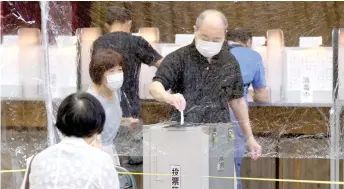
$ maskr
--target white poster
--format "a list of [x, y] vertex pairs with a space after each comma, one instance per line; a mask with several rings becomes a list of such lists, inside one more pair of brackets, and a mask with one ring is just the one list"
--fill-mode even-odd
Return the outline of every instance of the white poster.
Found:
[[301, 69], [303, 64], [302, 61], [302, 57], [300, 56], [300, 52], [295, 50], [291, 50], [286, 52], [287, 54], [287, 58], [286, 56], [287, 62], [287, 86], [288, 90], [301, 90], [300, 75]]
[[179, 165], [171, 165], [171, 189], [180, 189], [181, 183], [181, 166]]
[[311, 80], [310, 87], [313, 91], [326, 91], [332, 89], [332, 53], [331, 48], [318, 48], [320, 49], [287, 50], [287, 86], [288, 90], [303, 90], [303, 77], [307, 77]]

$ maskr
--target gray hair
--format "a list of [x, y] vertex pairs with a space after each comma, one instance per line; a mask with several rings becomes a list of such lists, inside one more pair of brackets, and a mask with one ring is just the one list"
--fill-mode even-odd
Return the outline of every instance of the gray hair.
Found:
[[219, 18], [220, 16], [223, 22], [224, 28], [225, 29], [227, 29], [228, 25], [228, 22], [226, 16], [221, 12], [213, 9], [209, 9], [204, 11], [198, 16], [196, 20], [196, 25], [195, 23], [197, 30], [200, 27], [203, 21], [206, 17], [207, 16], [210, 14], [215, 14], [219, 16]]

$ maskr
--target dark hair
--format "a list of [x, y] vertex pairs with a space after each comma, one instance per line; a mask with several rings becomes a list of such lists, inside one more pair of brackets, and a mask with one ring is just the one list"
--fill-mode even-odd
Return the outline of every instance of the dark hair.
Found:
[[123, 57], [117, 52], [113, 50], [109, 49], [97, 49], [92, 55], [91, 60], [89, 68], [89, 72], [92, 82], [99, 85], [102, 83], [102, 80], [105, 72], [115, 67], [115, 66], [119, 66], [123, 67]]
[[227, 40], [233, 41], [236, 42], [240, 42], [247, 43], [249, 39], [252, 39], [252, 33], [250, 31], [240, 28], [236, 28], [234, 29], [229, 31], [227, 35]]
[[112, 6], [107, 9], [106, 18], [106, 23], [110, 25], [111, 25], [115, 22], [125, 23], [126, 22], [132, 20], [132, 15], [130, 11], [123, 7], [116, 6]]
[[88, 93], [84, 92], [80, 92], [78, 93], [74, 93], [66, 97], [62, 102], [58, 109], [57, 116], [56, 126], [63, 134], [67, 136], [84, 137], [90, 137], [96, 134], [100, 134], [103, 130], [106, 117], [105, 112], [101, 104], [95, 97]]

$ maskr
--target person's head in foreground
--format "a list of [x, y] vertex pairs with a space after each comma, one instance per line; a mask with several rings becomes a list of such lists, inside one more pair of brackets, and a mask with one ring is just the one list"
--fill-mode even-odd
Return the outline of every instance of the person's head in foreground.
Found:
[[95, 97], [88, 93], [84, 92], [78, 92], [70, 95], [65, 98], [60, 105], [57, 112], [57, 117], [56, 126], [64, 136], [63, 140], [57, 144], [53, 145], [34, 156], [28, 163], [27, 171], [23, 180], [21, 189], [32, 188], [58, 188], [68, 188], [99, 189], [110, 188], [119, 189], [119, 184], [118, 175], [110, 156], [101, 150], [96, 148], [101, 148], [100, 143], [97, 137], [103, 130], [106, 117], [105, 112], [101, 104]]
[[113, 50], [109, 49], [100, 49], [92, 54], [90, 65], [89, 68], [89, 73], [92, 81], [95, 86], [100, 93], [108, 93], [106, 94], [99, 94], [102, 95], [106, 95], [111, 92], [119, 90], [122, 86], [124, 78], [122, 69], [123, 65], [123, 58], [120, 54]]
[[227, 37], [228, 41], [236, 43], [241, 45], [244, 46], [251, 48], [252, 44], [252, 33], [249, 31], [245, 29], [241, 28], [236, 28], [234, 29], [229, 31], [227, 35]]
[[219, 53], [222, 47], [225, 40], [226, 32], [228, 26], [228, 22], [224, 14], [216, 10], [206, 10], [199, 15], [197, 19], [194, 27], [195, 33], [195, 42], [197, 50], [205, 57], [210, 58], [214, 56]]
[[57, 117], [56, 126], [63, 135], [69, 137], [73, 137], [82, 138], [91, 145], [94, 145], [97, 140], [97, 136], [103, 131], [105, 120], [106, 119], [105, 112], [101, 104], [95, 97], [88, 93], [84, 92], [74, 93], [68, 96], [63, 100], [58, 109], [57, 113]]
[[123, 7], [116, 6], [112, 6], [107, 9], [106, 16], [106, 23], [105, 25], [107, 29], [111, 32], [121, 31], [124, 32], [130, 32], [132, 24], [132, 14], [130, 11]]

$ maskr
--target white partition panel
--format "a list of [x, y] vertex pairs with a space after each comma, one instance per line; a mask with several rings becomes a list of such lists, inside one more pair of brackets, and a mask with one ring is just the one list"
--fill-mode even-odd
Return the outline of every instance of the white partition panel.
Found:
[[340, 29], [339, 30], [339, 36], [338, 57], [338, 74], [339, 84], [338, 97], [340, 100], [344, 100], [344, 29], [342, 28]]
[[5, 45], [1, 45], [0, 50], [0, 56], [1, 54], [0, 61], [0, 70], [1, 98], [21, 98], [22, 96], [22, 86], [20, 82], [19, 67], [18, 57], [19, 55], [19, 49], [17, 44], [9, 46]]
[[323, 44], [322, 40], [322, 36], [317, 36], [319, 37], [300, 37], [299, 40], [299, 47], [307, 47], [305, 48], [314, 47], [319, 47]]
[[80, 43], [81, 49], [81, 87], [83, 91], [87, 90], [87, 89], [91, 83], [91, 79], [89, 75], [89, 66], [91, 58], [91, 48], [93, 44], [93, 43], [97, 38], [101, 36], [101, 29], [99, 28], [82, 28], [81, 31]]
[[43, 61], [43, 49], [41, 45], [19, 45], [19, 54], [18, 58], [19, 66], [19, 70], [20, 80], [23, 86], [23, 99], [29, 100], [32, 99], [43, 99], [43, 89], [44, 77], [43, 70], [44, 72]]
[[332, 74], [333, 70], [332, 55], [332, 47], [306, 48], [299, 48], [285, 48], [284, 53], [284, 75], [284, 96], [285, 100], [289, 103], [331, 103], [332, 99]]
[[270, 102], [273, 102], [272, 103], [281, 101], [282, 89], [282, 51], [284, 46], [284, 42], [283, 31], [278, 29], [274, 29], [276, 30], [268, 30], [267, 35], [267, 61], [269, 65], [267, 71], [268, 78], [267, 82], [269, 86], [270, 90], [269, 92], [270, 98]]
[[157, 68], [153, 66], [149, 67], [148, 65], [142, 64], [139, 79], [139, 95], [140, 99], [153, 99], [153, 98], [149, 93], [149, 88], [152, 82], [153, 77], [155, 76], [155, 71], [156, 73]]
[[266, 37], [264, 36], [253, 36], [252, 39], [252, 48], [261, 47], [265, 45], [266, 43]]
[[164, 57], [165, 57], [172, 52], [173, 52], [182, 47], [184, 46], [180, 44], [168, 43], [161, 43], [157, 45], [157, 49], [160, 54]]
[[[140, 72], [139, 83], [139, 93], [140, 99], [153, 99], [153, 98], [149, 93], [149, 89], [152, 82], [152, 80], [155, 75], [157, 68], [153, 66], [150, 67], [144, 64], [142, 64]], [[160, 44], [156, 44], [155, 49], [164, 57], [165, 57], [172, 52], [182, 47], [183, 45], [174, 44], [170, 43], [165, 43]]]
[[[267, 47], [265, 46], [258, 46], [251, 48], [256, 51], [261, 55], [263, 62], [265, 74], [267, 90], [269, 91], [269, 79], [268, 70], [267, 53]], [[253, 101], [253, 88], [251, 84], [248, 91], [248, 101], [251, 102]], [[261, 41], [260, 41], [261, 43], [263, 42]]]
[[77, 67], [76, 60], [77, 54], [75, 45], [70, 46], [66, 46], [62, 47], [53, 46], [49, 47], [50, 75], [51, 83], [52, 87], [51, 88], [52, 97], [62, 99], [72, 93], [76, 92], [77, 88]]
[[41, 44], [41, 34], [39, 29], [33, 28], [20, 28], [18, 31], [18, 60], [17, 58], [19, 70], [18, 71], [20, 82], [22, 85], [22, 95], [21, 99], [27, 100], [34, 99], [42, 99], [43, 92], [42, 88], [43, 80], [43, 73], [42, 75], [43, 67], [42, 63], [43, 59], [43, 50]]
[[[14, 42], [18, 43], [20, 41], [16, 40], [9, 43], [5, 43], [0, 47], [1, 55], [1, 79], [1, 99], [11, 98], [21, 100], [43, 100], [43, 86], [44, 82], [43, 51], [42, 46], [31, 42], [35, 40], [27, 40], [31, 43], [26, 43], [23, 39], [19, 45], [13, 44]], [[57, 39], [58, 46], [49, 46], [49, 56], [51, 79], [52, 98], [62, 98], [76, 91], [76, 45], [72, 43], [74, 37], [70, 36], [68, 37], [64, 36], [64, 37]], [[11, 37], [11, 39], [15, 39], [19, 37]]]
[[194, 34], [176, 34], [175, 37], [175, 44], [176, 44], [180, 45], [185, 46], [193, 42], [194, 36]]
[[7, 46], [11, 46], [20, 44], [19, 43], [19, 39], [18, 35], [4, 35], [2, 41], [2, 45]]

